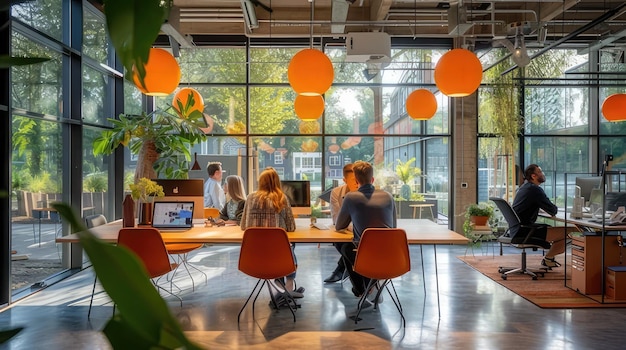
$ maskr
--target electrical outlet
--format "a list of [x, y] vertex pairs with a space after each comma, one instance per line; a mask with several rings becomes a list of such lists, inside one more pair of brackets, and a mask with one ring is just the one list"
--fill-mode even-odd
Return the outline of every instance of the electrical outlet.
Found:
[[461, 188], [468, 188], [468, 183], [464, 182], [461, 183]]

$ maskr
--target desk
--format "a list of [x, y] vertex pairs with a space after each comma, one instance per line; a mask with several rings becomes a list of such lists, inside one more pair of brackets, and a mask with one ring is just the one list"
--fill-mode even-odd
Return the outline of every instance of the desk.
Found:
[[432, 208], [434, 207], [434, 204], [428, 203], [422, 203], [418, 204], [412, 204], [408, 206], [412, 208], [413, 208], [413, 214], [412, 216], [414, 220], [416, 217], [416, 212], [419, 207], [419, 219], [423, 218], [422, 217], [422, 209], [425, 208], [429, 208], [431, 215], [433, 219], [435, 218], [433, 212]]
[[[406, 230], [408, 243], [420, 245], [420, 255], [422, 259], [422, 271], [424, 279], [424, 270], [422, 248], [423, 244], [433, 244], [434, 250], [437, 294], [438, 308], [439, 302], [438, 268], [436, 250], [436, 244], [467, 244], [469, 239], [443, 226], [426, 219], [420, 220], [398, 219], [398, 227]], [[162, 232], [162, 236], [165, 243], [200, 243], [223, 244], [242, 244], [243, 232], [239, 226], [205, 227], [201, 225], [196, 225], [191, 229], [184, 232]], [[310, 219], [296, 219], [296, 231], [287, 233], [290, 241], [294, 243], [325, 243], [352, 242], [352, 234], [335, 232], [330, 219], [318, 219], [318, 222], [326, 224], [332, 229], [322, 230], [310, 227]], [[116, 243], [119, 231], [122, 227], [122, 221], [118, 220], [110, 223], [92, 228], [90, 231], [99, 238], [108, 243]], [[77, 233], [56, 238], [56, 243], [78, 243], [79, 239]], [[426, 288], [424, 281], [424, 292]]]
[[[584, 234], [572, 237], [570, 262], [571, 270], [571, 282], [569, 286], [566, 278], [565, 285], [570, 288], [588, 296], [601, 303], [605, 302], [605, 290], [606, 266], [624, 266], [626, 262], [622, 258], [626, 253], [626, 249], [618, 243], [616, 231], [626, 231], [626, 225], [622, 224], [616, 225], [611, 225], [590, 221], [590, 218], [572, 219], [570, 215], [560, 211], [552, 218], [543, 213], [542, 216], [558, 222], [562, 222], [576, 226]], [[565, 269], [568, 267], [566, 254], [566, 260]]]

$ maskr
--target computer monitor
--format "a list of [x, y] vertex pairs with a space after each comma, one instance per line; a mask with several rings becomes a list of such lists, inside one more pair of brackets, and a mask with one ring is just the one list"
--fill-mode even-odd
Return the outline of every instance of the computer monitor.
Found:
[[575, 183], [580, 189], [580, 196], [585, 198], [585, 201], [590, 201], [592, 189], [596, 189], [600, 188], [602, 177], [600, 176], [595, 176], [591, 177], [575, 177]]
[[310, 216], [311, 214], [310, 181], [284, 180], [281, 183], [282, 190], [289, 199], [294, 216]]
[[195, 210], [194, 209], [193, 219], [204, 219], [204, 181], [201, 179], [153, 179], [157, 184], [162, 186], [166, 196], [157, 198], [154, 201], [162, 201], [171, 202], [175, 201], [182, 202], [186, 202], [193, 201]]
[[618, 207], [622, 206], [626, 207], [626, 192], [608, 192], [605, 194], [605, 198], [606, 206], [607, 204], [606, 210], [611, 211], [615, 211], [619, 208]]

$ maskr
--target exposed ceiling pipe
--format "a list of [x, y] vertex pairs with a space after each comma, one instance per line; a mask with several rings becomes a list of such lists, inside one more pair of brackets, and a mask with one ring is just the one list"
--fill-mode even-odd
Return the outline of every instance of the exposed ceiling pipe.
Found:
[[[542, 55], [546, 52], [552, 49], [569, 40], [574, 38], [580, 34], [592, 28], [610, 18], [619, 12], [623, 8], [626, 6], [626, 3], [622, 3], [615, 8], [608, 11], [596, 19], [579, 28], [564, 36], [547, 46], [534, 53], [530, 58], [531, 60]], [[513, 66], [506, 70], [500, 75], [506, 74], [519, 67], [517, 65], [513, 65]]]

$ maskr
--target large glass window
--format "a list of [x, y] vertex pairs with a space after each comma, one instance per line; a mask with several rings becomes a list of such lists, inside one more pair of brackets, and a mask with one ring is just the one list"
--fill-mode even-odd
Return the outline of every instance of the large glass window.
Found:
[[12, 67], [12, 103], [14, 108], [20, 108], [32, 112], [56, 116], [62, 116], [63, 87], [62, 84], [62, 55], [54, 52], [29, 40], [21, 34], [14, 33], [12, 37], [12, 56], [38, 57], [48, 57], [52, 59], [44, 63], [22, 66]]
[[62, 184], [63, 174], [62, 169], [63, 145], [61, 125], [57, 123], [14, 114], [12, 129], [13, 154], [12, 159], [12, 187], [14, 199], [11, 235], [12, 249], [20, 256], [27, 256], [28, 260], [13, 261], [12, 266], [12, 290], [22, 289], [57, 272], [62, 269], [60, 247], [55, 246], [55, 237], [61, 233], [61, 222], [57, 213], [51, 208], [50, 203], [62, 200], [63, 192]]
[[62, 32], [62, 28], [64, 20], [62, 13], [62, 0], [39, 0], [35, 1], [27, 1], [18, 3], [11, 6], [11, 15], [15, 18], [48, 35], [60, 41], [63, 41]]
[[108, 63], [108, 49], [109, 49], [107, 33], [104, 16], [100, 13], [97, 13], [89, 7], [85, 7], [83, 11], [83, 46], [82, 50], [83, 54], [88, 56], [100, 63]]

